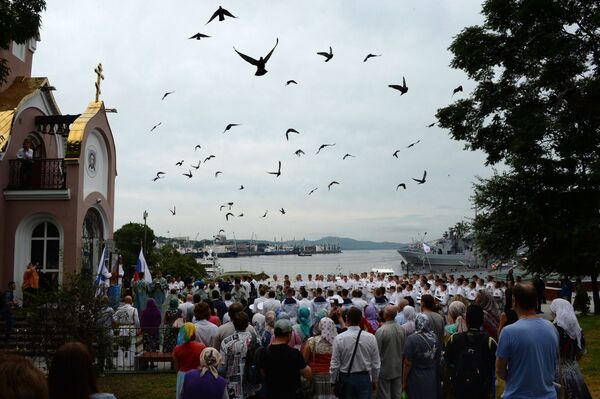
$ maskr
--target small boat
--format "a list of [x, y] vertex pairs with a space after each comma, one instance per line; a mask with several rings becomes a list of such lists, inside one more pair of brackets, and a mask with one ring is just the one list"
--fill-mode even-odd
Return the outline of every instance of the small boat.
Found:
[[312, 254], [301, 252], [297, 254], [299, 255], [297, 256], [303, 257], [307, 257], [312, 256]]

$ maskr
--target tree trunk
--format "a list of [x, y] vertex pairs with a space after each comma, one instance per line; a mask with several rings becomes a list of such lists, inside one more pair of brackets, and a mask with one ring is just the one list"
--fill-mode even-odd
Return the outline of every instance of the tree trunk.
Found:
[[591, 273], [591, 279], [593, 296], [594, 310], [594, 314], [596, 315], [600, 315], [600, 299], [598, 283], [598, 273], [595, 271]]

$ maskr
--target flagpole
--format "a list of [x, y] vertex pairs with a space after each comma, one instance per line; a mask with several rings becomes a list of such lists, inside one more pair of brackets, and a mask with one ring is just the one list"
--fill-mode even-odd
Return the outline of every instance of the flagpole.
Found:
[[144, 235], [142, 247], [144, 253], [147, 252], [145, 247], [146, 243], [146, 237], [147, 227], [146, 220], [148, 216], [148, 212], [145, 210], [143, 214], [144, 226]]

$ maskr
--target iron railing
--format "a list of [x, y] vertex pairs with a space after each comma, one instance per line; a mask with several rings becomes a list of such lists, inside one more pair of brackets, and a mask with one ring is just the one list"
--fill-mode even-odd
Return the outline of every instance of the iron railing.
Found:
[[9, 160], [9, 182], [6, 189], [21, 190], [55, 190], [66, 189], [66, 171], [64, 159], [40, 159], [26, 160], [16, 159], [14, 160]]

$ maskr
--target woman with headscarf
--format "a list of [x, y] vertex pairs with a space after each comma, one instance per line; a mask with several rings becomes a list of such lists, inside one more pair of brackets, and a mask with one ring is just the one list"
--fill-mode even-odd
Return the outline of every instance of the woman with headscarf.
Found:
[[161, 313], [154, 299], [151, 298], [147, 300], [146, 309], [142, 311], [141, 315], [140, 324], [143, 341], [143, 348], [144, 352], [154, 352], [158, 351], [160, 341], [159, 330], [162, 318]]
[[[288, 343], [288, 346], [300, 350], [303, 342], [300, 336], [296, 330], [292, 329], [290, 336], [290, 339]], [[277, 316], [277, 320], [283, 320], [281, 319], [290, 320], [290, 316], [285, 312], [280, 312]], [[274, 333], [271, 340], [271, 342], [275, 339]]]
[[370, 326], [372, 330], [373, 331], [369, 330], [373, 335], [377, 329], [378, 329], [380, 325], [378, 319], [378, 313], [377, 308], [373, 305], [370, 304], [365, 307], [364, 312], [365, 318], [367, 322]]
[[176, 395], [176, 399], [180, 399], [181, 390], [186, 372], [199, 367], [200, 363], [200, 353], [206, 348], [204, 344], [195, 341], [196, 331], [194, 323], [187, 322], [180, 328], [177, 340], [177, 345], [173, 352], [173, 367], [177, 372]]
[[218, 374], [218, 368], [221, 361], [221, 355], [215, 348], [208, 347], [201, 352], [199, 360], [200, 364], [199, 368], [191, 370], [185, 373], [180, 399], [194, 399], [198, 398], [209, 399], [229, 399], [227, 389], [227, 380]]
[[403, 310], [404, 320], [406, 321], [401, 326], [404, 330], [406, 338], [407, 337], [415, 332], [415, 326], [416, 312], [414, 306], [406, 305]]
[[310, 366], [312, 373], [314, 394], [313, 398], [320, 399], [334, 399], [335, 397], [331, 384], [330, 367], [333, 341], [338, 334], [335, 324], [331, 318], [323, 317], [319, 322], [318, 329], [321, 334], [308, 339], [303, 349], [303, 356], [306, 363]]
[[482, 307], [484, 311], [484, 319], [483, 328], [488, 334], [492, 338], [497, 341], [498, 339], [498, 330], [500, 319], [500, 313], [497, 307], [496, 302], [488, 291], [483, 290], [478, 293], [475, 301], [478, 305]]
[[577, 319], [572, 305], [564, 299], [559, 298], [553, 300], [550, 306], [551, 313], [554, 317], [554, 324], [559, 334], [559, 346], [558, 379], [558, 383], [562, 385], [566, 392], [565, 398], [572, 399], [591, 399], [591, 395], [586, 385], [578, 364], [578, 361], [585, 352], [585, 342], [582, 330]]
[[181, 312], [178, 308], [179, 304], [179, 300], [176, 298], [171, 298], [169, 302], [169, 307], [165, 313], [164, 322], [165, 327], [163, 341], [163, 353], [171, 353], [175, 347], [176, 343], [177, 335], [180, 328], [174, 326], [175, 321], [181, 317]]
[[460, 301], [453, 301], [448, 308], [448, 315], [449, 323], [444, 328], [446, 338], [457, 332], [465, 332], [469, 330], [466, 324], [466, 307], [464, 303]]
[[409, 398], [426, 398], [435, 399], [440, 398], [441, 389], [440, 382], [440, 373], [439, 369], [441, 354], [441, 344], [432, 329], [429, 317], [426, 314], [420, 313], [416, 316], [415, 323], [415, 333], [407, 337], [404, 352], [403, 387], [407, 392]]
[[[327, 310], [325, 309], [320, 309], [319, 311], [315, 313], [314, 318], [314, 322], [311, 327], [311, 336], [315, 336], [320, 334], [319, 325], [320, 320], [325, 317], [328, 317]], [[335, 319], [334, 322], [335, 324]]]
[[269, 346], [274, 335], [274, 326], [276, 319], [276, 315], [274, 311], [268, 311], [265, 315], [265, 322], [264, 329], [261, 335], [261, 346], [265, 348]]
[[297, 318], [297, 324], [293, 325], [293, 331], [297, 333], [303, 344], [311, 335], [310, 311], [307, 307], [302, 307], [298, 309]]

